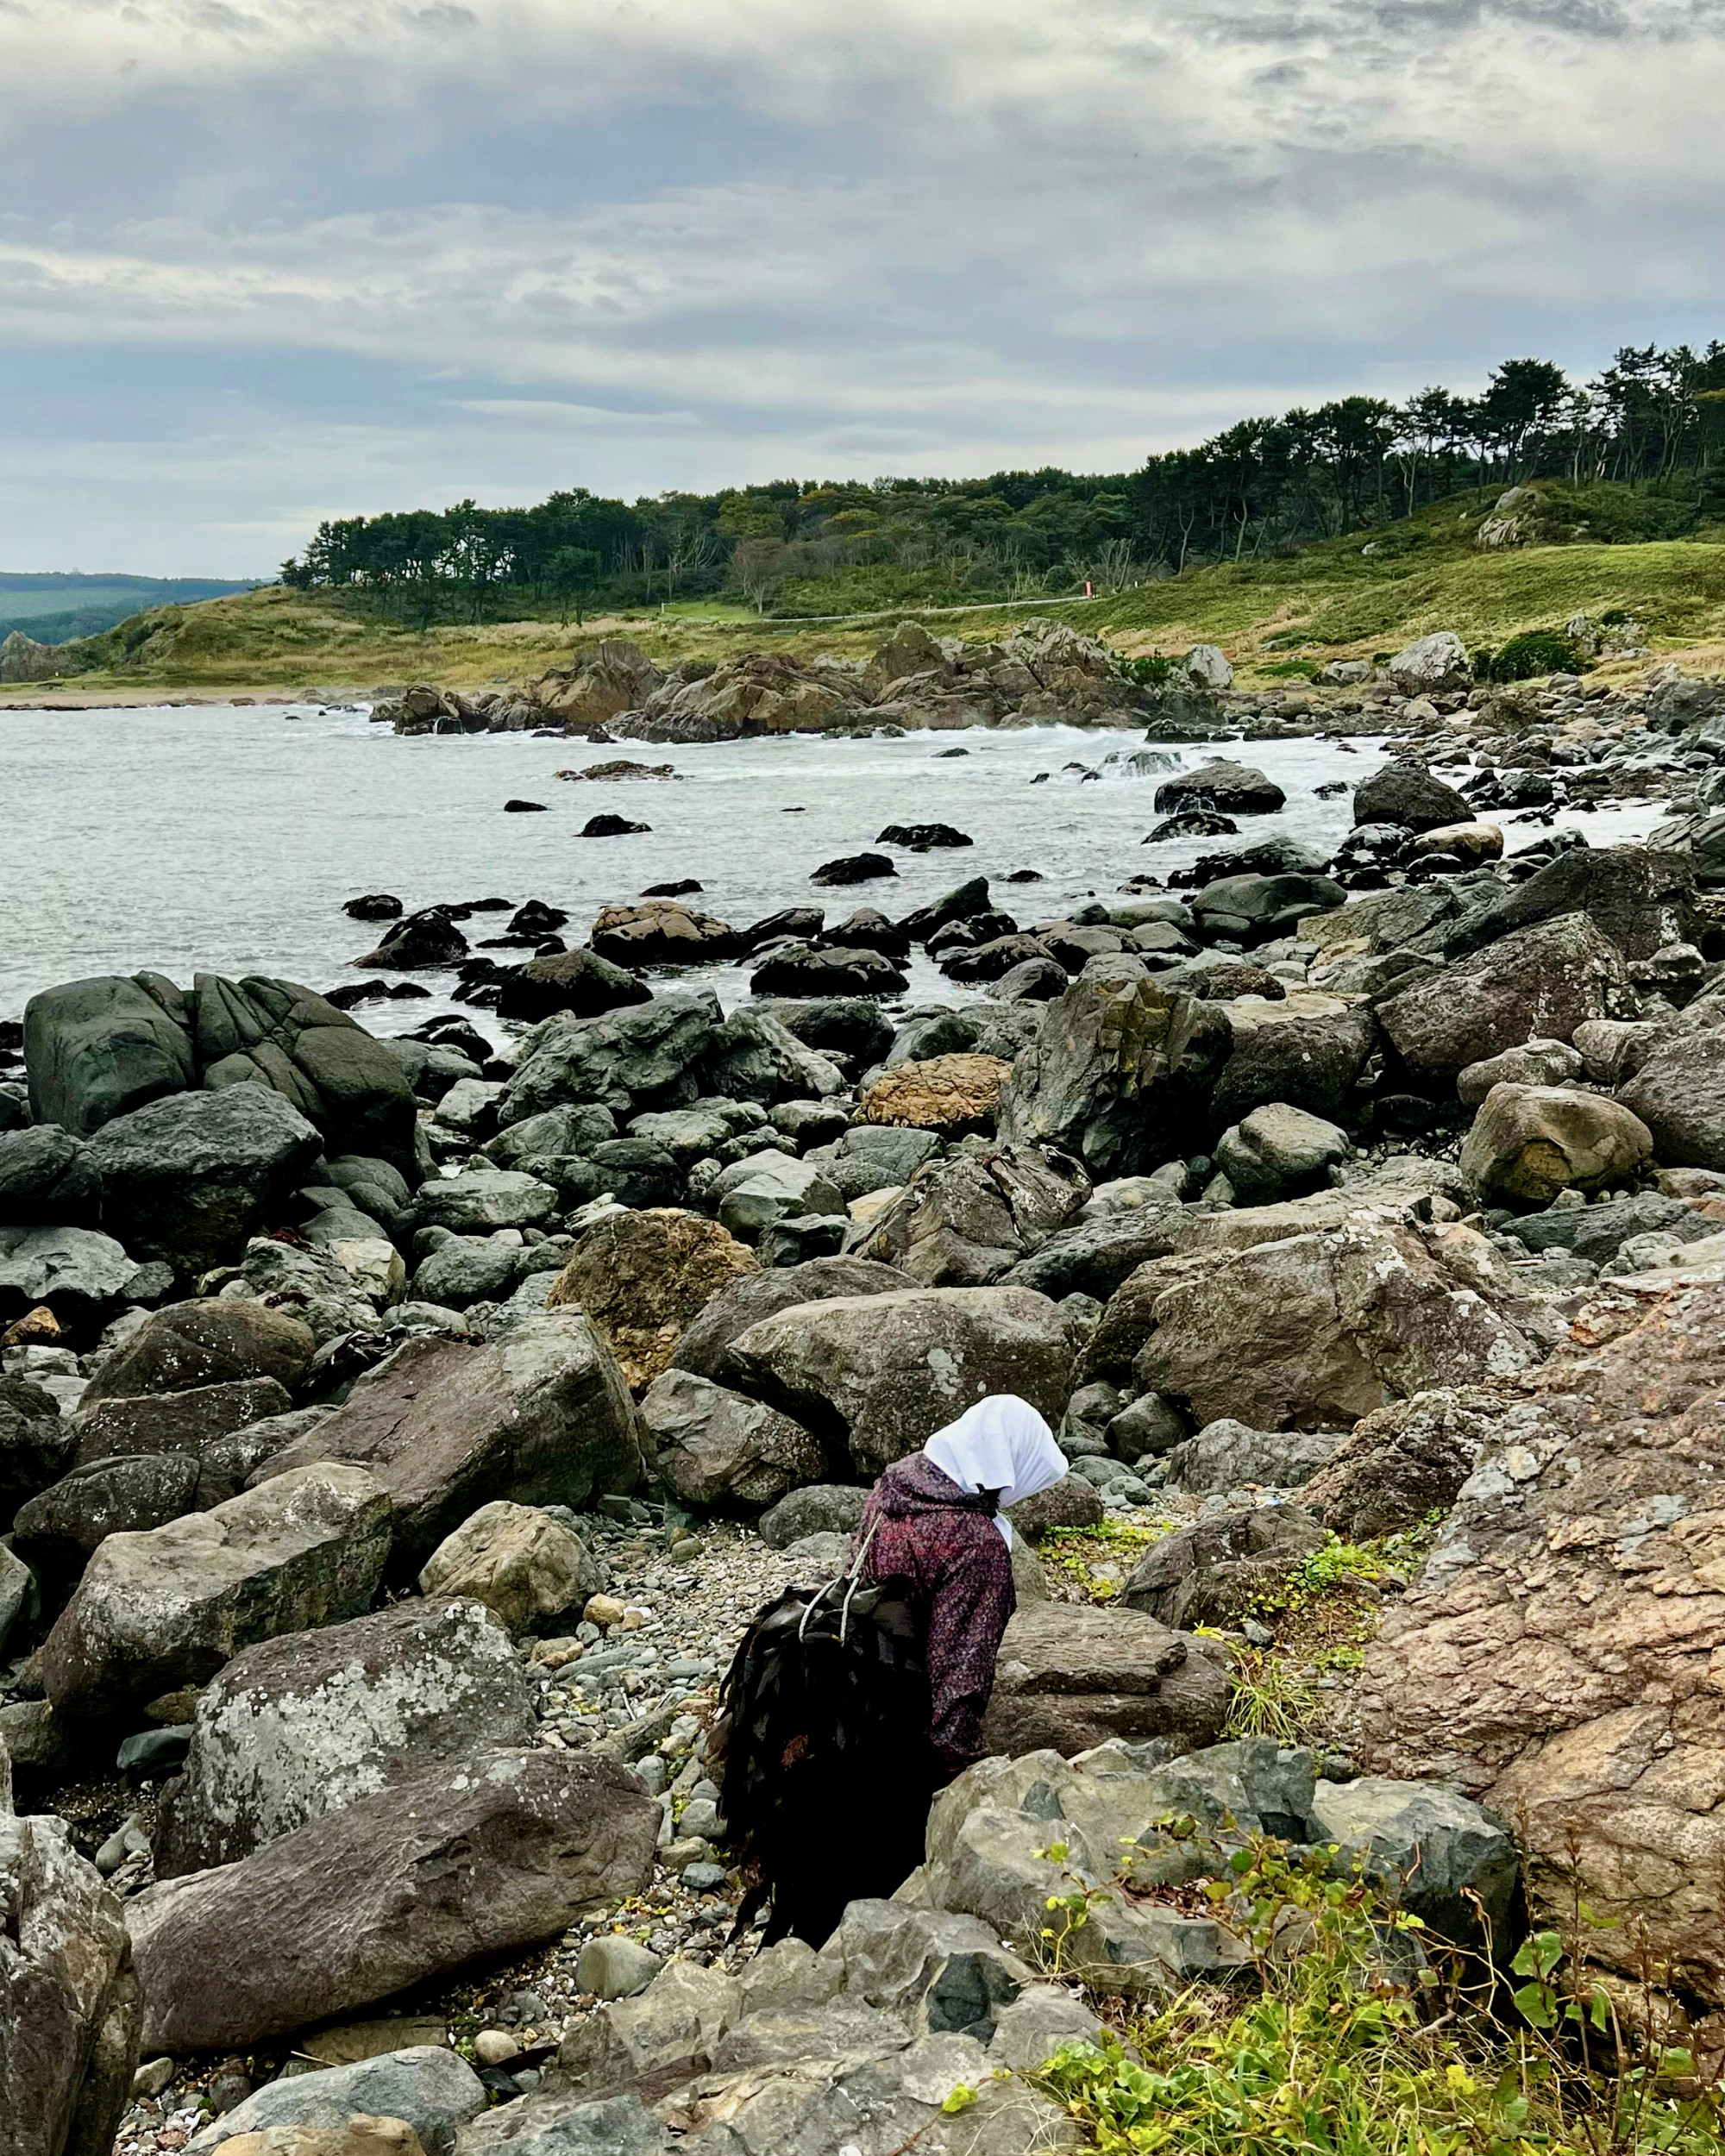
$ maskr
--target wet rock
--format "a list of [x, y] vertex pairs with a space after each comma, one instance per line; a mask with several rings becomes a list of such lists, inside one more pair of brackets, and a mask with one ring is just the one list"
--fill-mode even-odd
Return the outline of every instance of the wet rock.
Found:
[[1663, 1167], [1725, 1169], [1725, 1032], [1684, 1029], [1657, 1044], [1634, 1076], [1618, 1090], [1618, 1103], [1651, 1132], [1655, 1155]]
[[632, 975], [591, 950], [576, 950], [536, 957], [511, 973], [502, 982], [496, 1008], [500, 1018], [533, 1023], [564, 1012], [580, 1018], [598, 1016], [613, 1008], [649, 1001], [652, 992]]
[[25, 1009], [23, 1053], [29, 1075], [31, 1117], [37, 1125], [58, 1125], [73, 1135], [88, 1136], [112, 1119], [164, 1094], [181, 1092], [197, 1082], [184, 997], [160, 975], [142, 974], [133, 977], [105, 976], [60, 985], [31, 997]]
[[455, 1761], [492, 1745], [525, 1745], [534, 1738], [536, 1720], [530, 1681], [500, 1618], [472, 1599], [407, 1600], [371, 1614], [252, 1645], [225, 1664], [198, 1696], [189, 1751], [181, 1774], [164, 1789], [155, 1852], [157, 1877], [172, 1877], [237, 1861], [269, 1842], [419, 1772], [433, 1760]]
[[618, 836], [643, 835], [649, 833], [652, 827], [643, 823], [637, 823], [618, 815], [607, 812], [592, 816], [575, 836], [584, 838], [598, 838]]
[[420, 1592], [427, 1597], [456, 1596], [476, 1601], [495, 1614], [512, 1633], [555, 1630], [555, 1620], [567, 1612], [584, 1607], [588, 1598], [608, 1584], [608, 1571], [575, 1533], [539, 1508], [499, 1500], [481, 1507], [438, 1545], [418, 1576]]
[[[686, 1371], [672, 1369], [657, 1377], [642, 1399], [641, 1416], [649, 1466], [678, 1499], [706, 1507], [750, 1509], [774, 1505], [799, 1486], [821, 1476], [825, 1464], [821, 1449], [800, 1424], [756, 1401]], [[799, 1533], [820, 1531], [805, 1526]]]
[[101, 1216], [101, 1180], [84, 1141], [54, 1125], [37, 1125], [0, 1134], [0, 1226], [35, 1225], [96, 1226]]
[[864, 946], [823, 947], [795, 943], [773, 951], [750, 977], [750, 993], [763, 996], [805, 996], [825, 998], [900, 995], [907, 989], [907, 978], [887, 955]]
[[374, 950], [351, 962], [355, 967], [377, 970], [442, 970], [454, 968], [468, 955], [467, 938], [443, 907], [435, 906], [403, 918], [389, 930]]
[[894, 845], [913, 851], [925, 851], [935, 849], [967, 847], [974, 843], [973, 839], [950, 825], [939, 822], [910, 825], [889, 824], [878, 835], [876, 843]]
[[1353, 803], [1354, 827], [1389, 824], [1422, 832], [1471, 821], [1473, 809], [1465, 796], [1432, 775], [1421, 764], [1410, 761], [1390, 761], [1355, 790]]
[[983, 1286], [1000, 1277], [1061, 1225], [1090, 1194], [1089, 1180], [1071, 1159], [1038, 1150], [978, 1144], [943, 1160], [930, 1161], [915, 1171], [907, 1187], [878, 1218], [857, 1250], [857, 1255], [894, 1266], [909, 1277], [928, 1286]]
[[98, 1548], [41, 1651], [43, 1685], [56, 1713], [72, 1720], [114, 1713], [211, 1676], [242, 1647], [259, 1639], [349, 1616], [370, 1601], [390, 1547], [390, 1500], [370, 1476], [348, 1466], [322, 1465], [300, 1470], [206, 1512], [179, 1518], [147, 1533], [112, 1537]]
[[[549, 1752], [499, 1751], [440, 1764], [269, 1843], [242, 1862], [149, 1887], [128, 1906], [135, 1960], [147, 2008], [145, 2043], [154, 2049], [243, 2048], [446, 1974], [478, 1956], [499, 1955], [557, 1936], [586, 1908], [639, 1891], [649, 1883], [660, 1814], [632, 1776], [608, 1764]], [[250, 1951], [260, 1935], [272, 1941], [267, 1956]], [[448, 1861], [452, 1841], [463, 1849], [458, 1867]]]
[[342, 911], [348, 918], [361, 921], [383, 921], [399, 918], [405, 911], [403, 900], [389, 893], [374, 893], [357, 897], [344, 903]]
[[[599, 1495], [628, 1493], [639, 1479], [641, 1464], [631, 1403], [618, 1369], [590, 1320], [580, 1313], [556, 1308], [530, 1315], [487, 1344], [423, 1335], [411, 1338], [355, 1383], [344, 1406], [274, 1457], [260, 1475], [280, 1476], [320, 1462], [367, 1470], [393, 1501], [396, 1565], [417, 1571], [437, 1545], [481, 1504], [501, 1496], [523, 1504], [583, 1506]], [[272, 1484], [265, 1480], [252, 1495], [267, 1497]]]
[[1139, 1560], [1127, 1581], [1121, 1598], [1126, 1608], [1141, 1611], [1176, 1629], [1205, 1626], [1234, 1628], [1267, 1598], [1275, 1598], [1303, 1560], [1325, 1545], [1326, 1534], [1310, 1514], [1295, 1506], [1276, 1504], [1217, 1514], [1162, 1538]]
[[718, 1047], [723, 1017], [711, 993], [679, 992], [656, 996], [649, 1003], [586, 1020], [563, 1017], [546, 1021], [530, 1036], [499, 1111], [504, 1130], [545, 1111], [586, 1103], [602, 1105], [616, 1114], [684, 1106], [706, 1092], [696, 1074]]
[[676, 902], [660, 899], [633, 905], [612, 905], [601, 909], [590, 936], [591, 950], [602, 961], [618, 968], [709, 963], [725, 961], [740, 954], [743, 939], [727, 924]]
[[887, 1295], [852, 1296], [794, 1307], [759, 1320], [731, 1341], [719, 1363], [718, 1377], [780, 1407], [818, 1437], [844, 1447], [855, 1469], [871, 1476], [911, 1451], [975, 1401], [991, 1392], [1014, 1391], [1057, 1421], [1070, 1387], [1070, 1351], [1055, 1307], [1044, 1298], [1019, 1288], [929, 1288]]
[[1201, 810], [1226, 815], [1275, 813], [1285, 806], [1285, 792], [1260, 771], [1226, 759], [1217, 759], [1163, 782], [1157, 789], [1153, 806], [1158, 815]]
[[1462, 1146], [1458, 1165], [1470, 1184], [1484, 1198], [1495, 1202], [1544, 1207], [1563, 1190], [1574, 1189], [1588, 1195], [1634, 1179], [1653, 1157], [1654, 1141], [1646, 1125], [1619, 1102], [1555, 1086], [1498, 1084], [1488, 1094]]
[[1176, 1153], [1189, 1152], [1208, 1107], [1208, 1095], [1233, 1046], [1233, 1031], [1220, 1010], [1148, 981], [1119, 985], [1082, 980], [1043, 1010], [1034, 1040], [1018, 1059], [1001, 1094], [998, 1126], [1003, 1144], [1051, 1145], [1075, 1156], [1096, 1179], [1145, 1172]]
[[248, 1083], [218, 1091], [172, 1094], [109, 1120], [90, 1148], [90, 1163], [101, 1180], [107, 1225], [133, 1252], [196, 1271], [237, 1252], [257, 1229], [274, 1224], [288, 1198], [323, 1148], [317, 1130], [279, 1094]]
[[897, 877], [897, 868], [888, 856], [867, 851], [851, 856], [837, 857], [820, 865], [811, 874], [810, 882], [829, 887], [842, 887], [886, 877]]

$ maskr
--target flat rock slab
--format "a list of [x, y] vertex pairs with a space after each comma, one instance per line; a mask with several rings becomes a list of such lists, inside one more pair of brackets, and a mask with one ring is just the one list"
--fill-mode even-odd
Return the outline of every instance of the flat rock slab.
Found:
[[485, 1347], [433, 1336], [411, 1339], [356, 1386], [339, 1412], [286, 1448], [260, 1472], [271, 1476], [316, 1462], [342, 1462], [367, 1470], [388, 1493], [395, 1507], [396, 1559], [416, 1572], [442, 1540], [484, 1503], [496, 1499], [580, 1507], [599, 1495], [628, 1493], [640, 1478], [641, 1461], [632, 1407], [617, 1364], [588, 1319], [580, 1312], [559, 1311], [529, 1319]]
[[1137, 1744], [1160, 1738], [1175, 1752], [1214, 1744], [1226, 1718], [1232, 1688], [1225, 1666], [1198, 1640], [1134, 1609], [1106, 1609], [1049, 1602], [1018, 1611], [1007, 1626], [982, 1737], [989, 1752], [1015, 1758], [1045, 1748], [1069, 1757], [1118, 1737]]
[[438, 1765], [270, 1844], [244, 1861], [152, 1887], [127, 1905], [134, 1957], [146, 2005], [144, 2045], [150, 2051], [236, 2050], [362, 2007], [479, 1959], [532, 1946], [561, 1934], [582, 1913], [649, 1885], [661, 1814], [633, 1775], [606, 1763], [548, 1752], [503, 1750]]

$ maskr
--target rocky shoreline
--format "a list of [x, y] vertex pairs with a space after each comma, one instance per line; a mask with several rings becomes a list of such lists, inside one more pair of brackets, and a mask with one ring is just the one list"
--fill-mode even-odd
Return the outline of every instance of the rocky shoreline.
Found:
[[[1724, 689], [1667, 676], [1636, 692], [1397, 690], [1406, 752], [1356, 789], [1352, 835], [1328, 860], [1248, 833], [1280, 791], [1231, 756], [1161, 780], [1157, 812], [1226, 826], [1187, 881], [1025, 923], [977, 876], [917, 914], [716, 922], [667, 895], [610, 909], [574, 950], [545, 906], [515, 908], [497, 958], [467, 945], [477, 904], [405, 912], [386, 893], [348, 907], [383, 934], [343, 989], [146, 974], [68, 983], [32, 999], [0, 1090], [0, 1738], [13, 1785], [0, 1847], [0, 2112], [29, 2122], [20, 2156], [140, 2156], [292, 2128], [335, 2156], [396, 2120], [396, 2156], [796, 2147], [1013, 2152], [1076, 2141], [1038, 2069], [1129, 2000], [1238, 1966], [1239, 1932], [1189, 1898], [1227, 1854], [1159, 1853], [1152, 1892], [1120, 1882], [1120, 1839], [1168, 1814], [1349, 1852], [1408, 1889], [1439, 1938], [1514, 1940], [1582, 1879], [1596, 1968], [1628, 1982], [1632, 1938], [1704, 2050], [1725, 2018], [1718, 1825], [1693, 1796], [1718, 1750], [1725, 1608], [1718, 1323], [1725, 1313]], [[975, 1396], [1008, 1388], [1056, 1423], [1072, 1473], [1029, 1507], [985, 1760], [938, 1801], [924, 1870], [894, 1903], [856, 1903], [827, 1951], [726, 1946], [740, 1893], [706, 1750], [730, 1648], [759, 1601], [839, 1561], [869, 1481]], [[459, 1018], [385, 1038], [350, 1012], [430, 970], [520, 1031], [503, 1049]], [[1593, 848], [1548, 826], [1559, 805], [1650, 795], [1671, 812], [1648, 844]], [[1354, 1599], [1345, 1652], [1302, 1633], [1287, 1590], [1331, 1566]], [[968, 1000], [904, 1008], [895, 959], [926, 951]], [[674, 972], [718, 957], [746, 968], [753, 997], [730, 1013]], [[1076, 1871], [1086, 1925], [1051, 1968], [1041, 1912]], [[1304, 1700], [1294, 1743], [1251, 1734], [1269, 1670]]]

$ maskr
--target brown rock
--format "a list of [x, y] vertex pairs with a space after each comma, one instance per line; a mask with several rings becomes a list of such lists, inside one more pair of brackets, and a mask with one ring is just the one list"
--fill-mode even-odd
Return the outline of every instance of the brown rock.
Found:
[[641, 1465], [633, 1410], [620, 1374], [598, 1332], [581, 1313], [566, 1309], [533, 1317], [483, 1346], [442, 1337], [417, 1335], [354, 1386], [345, 1406], [286, 1447], [258, 1471], [259, 1481], [314, 1462], [345, 1462], [367, 1470], [392, 1497], [395, 1509], [395, 1561], [417, 1570], [447, 1536], [486, 1501], [505, 1496], [519, 1503], [583, 1506], [597, 1494], [625, 1493], [636, 1485]]
[[339, 2128], [283, 2122], [230, 2137], [221, 2145], [232, 2156], [425, 2156], [415, 2129], [402, 2120], [354, 2113]]
[[34, 1344], [51, 1344], [62, 1338], [62, 1330], [52, 1310], [45, 1306], [36, 1306], [0, 1332], [0, 1348]]
[[630, 1388], [637, 1396], [668, 1367], [678, 1339], [694, 1318], [734, 1279], [760, 1271], [754, 1254], [713, 1220], [674, 1208], [654, 1208], [604, 1218], [586, 1230], [549, 1293], [548, 1307], [579, 1306], [602, 1332]]
[[1069, 1757], [1117, 1737], [1133, 1742], [1167, 1737], [1183, 1751], [1217, 1742], [1227, 1712], [1231, 1687], [1224, 1668], [1200, 1642], [1136, 1611], [1051, 1602], [1019, 1611], [1007, 1625], [982, 1738], [989, 1752], [1013, 1757], [1050, 1748]]
[[1567, 1922], [1574, 1891], [1617, 1927], [1587, 1931], [1594, 1960], [1633, 1977], [1643, 1939], [1664, 1984], [1725, 2005], [1725, 1809], [1718, 1802], [1725, 1743], [1725, 1507], [1720, 1469], [1725, 1463], [1725, 1286], [1678, 1288], [1596, 1351], [1554, 1359], [1521, 1401], [1507, 1397], [1485, 1452], [1420, 1582], [1386, 1616], [1359, 1689], [1360, 1758], [1378, 1772], [1452, 1781], [1520, 1826], [1538, 1916]]
[[1320, 1509], [1324, 1526], [1346, 1541], [1360, 1543], [1414, 1526], [1433, 1512], [1449, 1510], [1503, 1416], [1503, 1399], [1490, 1390], [1471, 1387], [1428, 1390], [1364, 1416], [1331, 1458], [1298, 1492], [1299, 1503]]
[[1480, 1106], [1459, 1154], [1459, 1168], [1475, 1191], [1496, 1202], [1545, 1207], [1562, 1190], [1574, 1188], [1589, 1196], [1633, 1177], [1653, 1158], [1653, 1139], [1647, 1126], [1626, 1107], [1610, 1100], [1554, 1086], [1502, 1083], [1494, 1087]]
[[545, 1751], [499, 1751], [437, 1766], [271, 1843], [244, 1861], [150, 1887], [127, 1905], [135, 1962], [146, 2005], [145, 2044], [153, 2050], [242, 2049], [327, 2017], [342, 2015], [488, 1956], [514, 1952], [559, 1935], [581, 1914], [649, 1885], [660, 1814], [632, 1775], [609, 1764]]
[[603, 959], [624, 968], [709, 963], [735, 957], [743, 949], [743, 939], [728, 924], [672, 900], [655, 899], [635, 905], [610, 905], [600, 910], [590, 937], [591, 949]]
[[462, 1596], [482, 1603], [500, 1617], [511, 1633], [522, 1633], [556, 1617], [606, 1584], [605, 1568], [592, 1556], [579, 1537], [541, 1510], [499, 1500], [480, 1507], [437, 1547], [419, 1575], [419, 1589], [425, 1596]]
[[891, 1066], [865, 1088], [860, 1099], [861, 1119], [868, 1122], [938, 1131], [948, 1135], [992, 1131], [1002, 1087], [1013, 1066], [1001, 1058], [981, 1054], [958, 1053]]
[[741, 1271], [713, 1297], [674, 1345], [672, 1367], [714, 1378], [730, 1343], [758, 1321], [797, 1305], [846, 1297], [898, 1293], [913, 1285], [906, 1275], [888, 1266], [851, 1257], [811, 1259], [795, 1266]]
[[1068, 1474], [1043, 1491], [1013, 1506], [1008, 1516], [1018, 1533], [1038, 1533], [1048, 1528], [1089, 1527], [1099, 1524], [1105, 1516], [1105, 1507], [1097, 1488], [1082, 1477]]

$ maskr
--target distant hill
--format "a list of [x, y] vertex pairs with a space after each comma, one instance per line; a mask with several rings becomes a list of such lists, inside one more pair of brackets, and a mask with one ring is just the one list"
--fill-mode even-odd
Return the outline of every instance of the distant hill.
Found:
[[135, 613], [163, 605], [222, 597], [254, 589], [260, 580], [155, 579], [116, 573], [0, 573], [0, 639], [16, 628], [39, 642], [56, 644], [104, 631]]

